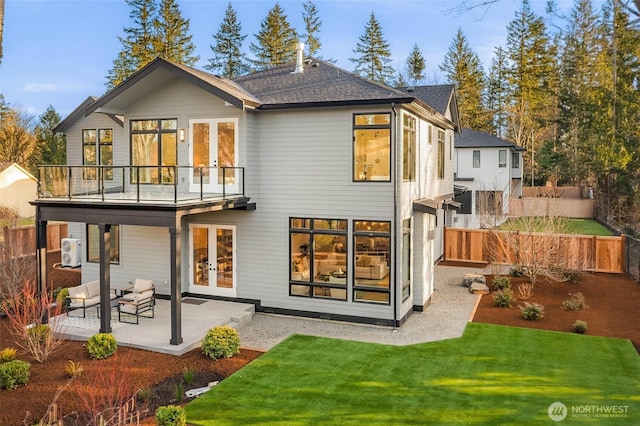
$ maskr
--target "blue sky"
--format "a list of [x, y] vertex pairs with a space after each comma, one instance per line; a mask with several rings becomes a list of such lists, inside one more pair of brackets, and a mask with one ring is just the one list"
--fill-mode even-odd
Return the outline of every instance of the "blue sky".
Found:
[[[5, 0], [3, 56], [0, 66], [0, 91], [12, 108], [22, 110], [37, 117], [51, 104], [63, 118], [89, 96], [101, 96], [105, 91], [106, 75], [121, 48], [118, 36], [124, 36], [123, 28], [133, 26], [125, 0]], [[505, 44], [506, 28], [520, 6], [520, 0], [500, 0], [489, 8], [478, 8], [462, 14], [451, 12], [463, 0], [314, 0], [323, 26], [319, 34], [322, 45], [320, 56], [337, 60], [336, 65], [350, 71], [355, 67], [350, 58], [370, 16], [374, 12], [392, 52], [392, 66], [400, 68], [416, 42], [426, 59], [428, 83], [446, 83], [439, 67], [459, 27], [463, 30], [471, 47], [479, 56], [486, 71], [489, 67], [494, 48]], [[190, 30], [200, 60], [196, 67], [203, 68], [211, 56], [210, 46], [224, 16], [228, 0], [179, 0], [182, 16], [190, 20]], [[232, 0], [232, 4], [246, 36], [244, 47], [247, 51], [268, 12], [276, 4], [275, 0]], [[292, 26], [303, 33], [302, 10], [303, 0], [279, 0]], [[530, 0], [534, 12], [543, 16], [546, 1]], [[574, 3], [570, 0], [556, 0], [561, 9], [568, 14]]]

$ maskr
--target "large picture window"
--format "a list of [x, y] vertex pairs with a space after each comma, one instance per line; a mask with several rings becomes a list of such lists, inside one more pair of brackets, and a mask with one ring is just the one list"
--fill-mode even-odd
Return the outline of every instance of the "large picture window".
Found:
[[444, 179], [445, 173], [445, 133], [442, 129], [437, 129], [438, 158], [437, 167], [437, 179]]
[[350, 273], [347, 261], [348, 246], [347, 241], [347, 220], [327, 219], [290, 218], [290, 295], [295, 296], [347, 300], [347, 284]]
[[403, 122], [403, 180], [407, 181], [411, 181], [415, 180], [416, 160], [416, 118], [408, 115], [404, 115]]
[[[113, 165], [113, 129], [103, 128], [105, 129], [83, 129], [82, 134], [83, 158], [83, 165], [87, 166], [106, 165]], [[83, 174], [85, 179], [97, 179], [98, 175], [98, 169], [93, 167], [86, 167]], [[108, 180], [113, 180], [113, 169], [103, 169], [104, 174], [103, 179]]]
[[391, 173], [391, 117], [389, 113], [381, 113], [377, 114], [354, 114], [354, 130], [353, 177], [354, 181], [390, 181]]
[[385, 221], [354, 221], [354, 229], [353, 233], [354, 245], [354, 301], [384, 304], [390, 304], [390, 278], [391, 222]]
[[[100, 231], [98, 225], [92, 224], [87, 224], [87, 262], [98, 263], [100, 262]], [[110, 231], [110, 264], [119, 264], [119, 250], [120, 244], [119, 225], [112, 225]]]
[[174, 167], [177, 163], [177, 119], [153, 119], [151, 120], [131, 120], [131, 157], [133, 166], [143, 166], [132, 170], [132, 183], [157, 184], [174, 184]]

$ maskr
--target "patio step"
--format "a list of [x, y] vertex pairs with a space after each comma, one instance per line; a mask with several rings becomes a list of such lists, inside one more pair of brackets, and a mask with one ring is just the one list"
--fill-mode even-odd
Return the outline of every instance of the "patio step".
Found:
[[246, 311], [238, 315], [231, 317], [231, 321], [227, 325], [237, 329], [238, 328], [251, 322], [255, 313], [255, 307], [253, 306]]

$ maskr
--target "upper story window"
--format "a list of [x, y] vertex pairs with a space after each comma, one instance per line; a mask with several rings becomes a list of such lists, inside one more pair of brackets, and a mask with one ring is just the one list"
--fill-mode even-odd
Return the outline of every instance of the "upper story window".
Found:
[[131, 120], [131, 162], [133, 166], [145, 166], [132, 170], [132, 183], [157, 184], [163, 183], [174, 184], [174, 167], [177, 163], [177, 119], [153, 119], [149, 120]]
[[444, 179], [445, 173], [445, 132], [441, 129], [437, 129], [438, 154], [437, 175], [437, 179]]
[[512, 168], [516, 169], [519, 168], [520, 168], [520, 157], [518, 152], [513, 152], [512, 155]]
[[499, 150], [499, 166], [500, 168], [504, 168], [507, 167], [507, 151], [505, 150]]
[[391, 179], [391, 117], [389, 113], [378, 113], [376, 114], [355, 114], [353, 127], [354, 131], [353, 168], [353, 179], [358, 182], [365, 181], [385, 181], [389, 182]]
[[[113, 129], [104, 128], [102, 129], [83, 129], [82, 134], [83, 158], [83, 165], [87, 166], [106, 165], [113, 165]], [[98, 176], [98, 168], [88, 167], [84, 169], [84, 179], [96, 179]], [[107, 169], [103, 169], [104, 173], [103, 179], [113, 180], [113, 169]]]
[[480, 155], [481, 151], [479, 150], [473, 150], [473, 168], [480, 168], [481, 166], [480, 159]]
[[403, 180], [407, 181], [411, 181], [415, 180], [416, 160], [416, 118], [408, 115], [404, 115], [403, 122]]

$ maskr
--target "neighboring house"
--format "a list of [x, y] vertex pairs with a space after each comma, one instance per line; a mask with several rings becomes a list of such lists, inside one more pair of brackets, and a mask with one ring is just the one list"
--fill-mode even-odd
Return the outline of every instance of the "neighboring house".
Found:
[[[153, 279], [158, 294], [172, 300], [172, 344], [182, 343], [181, 299], [184, 295], [254, 303], [259, 311], [395, 326], [399, 326], [413, 310], [423, 310], [434, 292], [434, 266], [442, 254], [442, 225], [453, 218], [449, 203], [453, 196], [453, 139], [458, 127], [453, 92], [442, 112], [408, 92], [373, 83], [323, 61], [303, 58], [299, 51], [297, 62], [230, 80], [158, 58], [100, 98], [89, 98], [56, 128], [67, 135], [68, 167], [47, 168], [37, 205], [40, 236], [48, 219], [69, 221], [69, 235], [80, 240], [83, 281], [101, 279], [103, 300], [108, 300], [109, 286], [122, 286], [135, 277]], [[110, 329], [107, 308], [102, 316], [101, 331]], [[47, 280], [40, 272], [40, 285]]]
[[15, 163], [0, 163], [0, 207], [7, 208], [16, 211], [20, 217], [33, 217], [35, 214], [35, 208], [29, 203], [37, 198], [37, 179], [31, 174], [19, 165]]
[[456, 201], [462, 204], [457, 213], [456, 226], [464, 228], [482, 228], [496, 225], [502, 222], [509, 215], [509, 199], [522, 197], [522, 156], [524, 148], [490, 134], [465, 128], [455, 137], [454, 169], [456, 185], [467, 187], [465, 193], [456, 196]]

